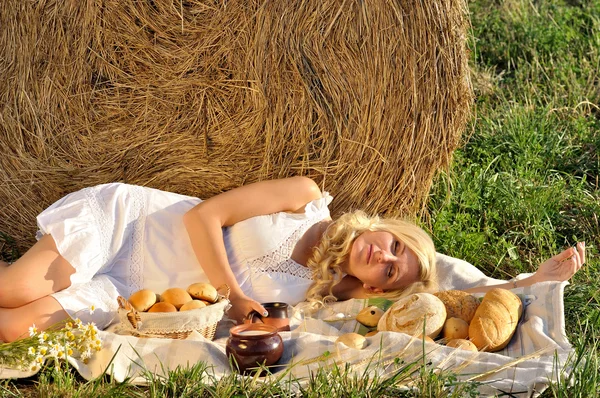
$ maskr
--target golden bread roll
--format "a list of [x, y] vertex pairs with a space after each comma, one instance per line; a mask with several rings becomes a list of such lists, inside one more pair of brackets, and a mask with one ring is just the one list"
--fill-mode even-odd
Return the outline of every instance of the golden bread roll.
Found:
[[454, 317], [462, 319], [468, 323], [470, 323], [481, 301], [476, 297], [466, 292], [458, 290], [449, 290], [435, 293], [433, 294], [443, 302], [446, 307], [448, 317], [450, 318]]
[[476, 352], [478, 351], [477, 347], [471, 341], [464, 339], [450, 339], [446, 344], [446, 346]]
[[442, 329], [446, 318], [446, 309], [442, 301], [432, 294], [428, 293], [414, 293], [398, 300], [386, 311], [379, 321], [377, 329], [380, 331], [391, 331], [402, 332], [410, 335], [417, 336], [424, 334], [432, 338], [436, 337]]
[[366, 347], [368, 343], [365, 337], [357, 333], [347, 333], [338, 337], [335, 343], [342, 343], [351, 348], [362, 349]]
[[157, 296], [152, 290], [146, 289], [142, 289], [135, 292], [130, 296], [128, 300], [134, 308], [138, 311], [145, 312], [157, 302]]
[[192, 298], [208, 301], [210, 303], [215, 303], [218, 299], [218, 293], [215, 287], [208, 283], [195, 283], [188, 286], [187, 291]]
[[417, 337], [420, 340], [425, 340], [426, 342], [435, 343], [435, 342], [432, 338], [428, 336], [424, 336], [424, 338], [422, 335]]
[[444, 338], [448, 340], [457, 339], [466, 339], [468, 336], [469, 328], [469, 324], [461, 318], [453, 317], [449, 317], [444, 324], [442, 333]]
[[192, 300], [182, 305], [179, 310], [180, 312], [185, 311], [196, 309], [204, 308], [207, 306], [204, 301], [198, 300]]
[[365, 337], [370, 337], [374, 336], [379, 332], [376, 330], [372, 330], [368, 332], [365, 335]]
[[375, 306], [370, 306], [363, 309], [357, 314], [356, 319], [358, 322], [368, 327], [375, 327], [385, 312], [379, 308]]
[[150, 312], [177, 312], [177, 308], [174, 305], [167, 302], [157, 302], [147, 311]]
[[515, 331], [522, 312], [522, 303], [518, 296], [517, 296], [509, 290], [500, 288], [494, 288], [486, 293], [471, 322], [469, 328], [469, 338], [480, 351], [494, 352], [503, 349], [509, 342]]
[[161, 296], [162, 301], [169, 303], [173, 305], [178, 309], [184, 304], [192, 300], [192, 298], [184, 289], [180, 288], [169, 288], [162, 293]]

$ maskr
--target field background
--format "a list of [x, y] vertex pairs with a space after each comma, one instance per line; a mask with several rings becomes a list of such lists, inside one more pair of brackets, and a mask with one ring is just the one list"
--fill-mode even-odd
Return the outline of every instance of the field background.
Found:
[[598, 384], [598, 341], [600, 326], [600, 310], [598, 246], [600, 242], [600, 193], [599, 186], [600, 164], [600, 2], [596, 0], [582, 1], [499, 1], [479, 0], [469, 2], [472, 23], [471, 54], [472, 74], [476, 96], [475, 117], [464, 146], [456, 152], [451, 169], [437, 180], [429, 204], [431, 230], [439, 251], [467, 260], [499, 278], [508, 278], [518, 273], [534, 271], [539, 263], [578, 241], [585, 241], [587, 246], [587, 263], [565, 290], [566, 334], [588, 364], [574, 377], [575, 386], [567, 389], [564, 385], [547, 391], [544, 396], [590, 397], [600, 395]]
[[[541, 261], [578, 241], [586, 241], [588, 262], [565, 291], [566, 332], [577, 351], [572, 363], [578, 365], [570, 380], [562, 380], [544, 392], [543, 397], [600, 397], [600, 380], [598, 360], [600, 329], [600, 307], [598, 246], [600, 242], [600, 190], [599, 186], [600, 164], [600, 0], [545, 1], [511, 0], [501, 1], [477, 0], [470, 2], [472, 33], [470, 41], [472, 74], [476, 97], [475, 112], [462, 148], [455, 152], [451, 168], [436, 178], [423, 223], [433, 236], [439, 251], [471, 262], [495, 277], [508, 278], [518, 273], [533, 271]], [[192, 370], [176, 372], [166, 381], [153, 380], [149, 389], [115, 384], [108, 379], [86, 383], [73, 373], [50, 367], [33, 380], [0, 383], [0, 396], [219, 396], [276, 395], [282, 393], [278, 386], [262, 387], [243, 385], [227, 379], [212, 388], [196, 382], [204, 370], [199, 365]], [[394, 386], [394, 380], [363, 384], [344, 374], [318, 375], [303, 396], [465, 396], [475, 394], [468, 386], [457, 385], [451, 374], [440, 378], [424, 370], [420, 392], [400, 393]]]

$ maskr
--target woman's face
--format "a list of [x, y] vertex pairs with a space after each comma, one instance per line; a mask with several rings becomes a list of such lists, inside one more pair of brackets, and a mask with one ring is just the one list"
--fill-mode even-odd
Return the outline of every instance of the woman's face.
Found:
[[419, 262], [414, 252], [406, 247], [406, 245], [389, 232], [383, 231], [365, 231], [355, 240], [352, 246], [348, 263], [344, 270], [348, 274], [353, 276], [362, 281], [366, 289], [378, 292], [406, 287], [419, 280]]

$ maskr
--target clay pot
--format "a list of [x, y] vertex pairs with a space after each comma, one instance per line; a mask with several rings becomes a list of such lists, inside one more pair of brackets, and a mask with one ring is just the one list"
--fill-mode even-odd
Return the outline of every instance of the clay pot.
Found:
[[288, 311], [289, 307], [287, 303], [279, 302], [273, 302], [269, 303], [262, 303], [263, 307], [267, 310], [268, 316], [264, 316], [253, 310], [248, 316], [247, 323], [262, 323], [274, 326], [280, 331], [290, 331], [289, 319], [289, 315]]
[[226, 352], [229, 358], [233, 358], [235, 364], [240, 372], [247, 373], [257, 369], [251, 369], [261, 365], [270, 366], [276, 363], [282, 356], [284, 347], [282, 339], [275, 326], [259, 323], [237, 325], [230, 329], [230, 336], [227, 341], [226, 346]]

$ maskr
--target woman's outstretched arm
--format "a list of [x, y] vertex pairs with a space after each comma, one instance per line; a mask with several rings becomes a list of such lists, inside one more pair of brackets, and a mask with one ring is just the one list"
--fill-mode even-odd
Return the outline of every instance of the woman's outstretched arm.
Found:
[[232, 271], [227, 258], [221, 228], [255, 216], [270, 214], [283, 211], [295, 212], [303, 209], [307, 203], [321, 197], [321, 191], [314, 181], [305, 177], [293, 177], [291, 178], [260, 182], [244, 186], [225, 192], [198, 204], [184, 215], [184, 223], [190, 238], [192, 246], [198, 260], [210, 281], [216, 287], [227, 284], [231, 290], [230, 297], [232, 308], [229, 313], [230, 317], [240, 322], [252, 309], [264, 313], [264, 309], [259, 303], [244, 295]]
[[504, 288], [509, 289], [529, 286], [535, 283], [549, 281], [566, 281], [572, 277], [582, 266], [585, 262], [585, 242], [579, 242], [574, 248], [572, 247], [554, 256], [540, 265], [537, 271], [532, 275], [526, 278], [496, 285], [482, 286], [466, 289], [465, 291], [473, 293], [483, 293], [488, 291], [493, 288]]

